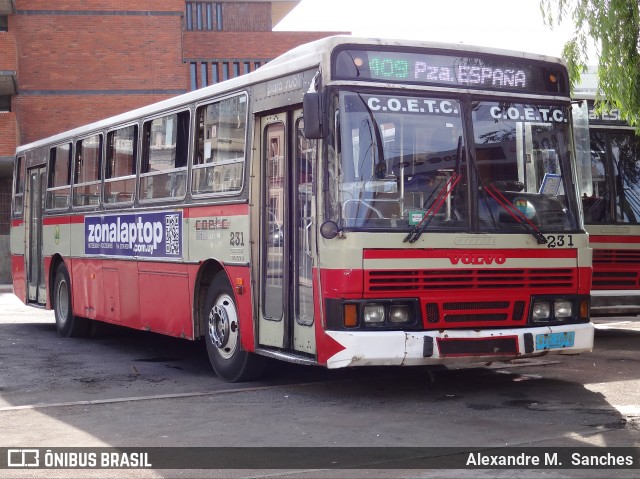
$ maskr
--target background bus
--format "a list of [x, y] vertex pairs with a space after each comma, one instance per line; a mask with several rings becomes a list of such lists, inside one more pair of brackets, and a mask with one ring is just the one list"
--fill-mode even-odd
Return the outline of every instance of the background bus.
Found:
[[567, 71], [558, 59], [467, 46], [331, 37], [293, 50], [250, 74], [20, 147], [16, 154], [11, 244], [15, 293], [26, 303], [53, 309], [61, 336], [83, 336], [95, 320], [191, 339], [204, 337], [213, 369], [229, 382], [257, 377], [265, 357], [332, 368], [367, 365], [415, 365], [504, 360], [554, 353], [573, 354], [592, 349], [593, 329], [588, 317], [592, 257], [581, 220], [572, 166], [573, 145]]
[[626, 122], [622, 121], [617, 110], [601, 115], [594, 113], [594, 96], [583, 95], [577, 99], [587, 102], [589, 124], [590, 164], [585, 168], [581, 168], [581, 192], [586, 228], [588, 232], [593, 253], [592, 307], [591, 312], [593, 316], [617, 315], [640, 315], [640, 139]]

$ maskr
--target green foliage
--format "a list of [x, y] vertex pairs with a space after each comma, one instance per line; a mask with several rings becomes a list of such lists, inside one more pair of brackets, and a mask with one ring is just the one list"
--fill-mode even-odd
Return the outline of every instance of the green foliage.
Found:
[[589, 60], [587, 47], [591, 42], [595, 43], [599, 57], [597, 72], [599, 88], [597, 99], [598, 108], [603, 111], [617, 108], [621, 113], [622, 118], [636, 128], [636, 132], [640, 133], [640, 2], [636, 0], [540, 0], [540, 7], [545, 23], [551, 26], [561, 23], [569, 17], [575, 27], [573, 36], [564, 47], [562, 54], [568, 65], [572, 89], [578, 83], [581, 74]]

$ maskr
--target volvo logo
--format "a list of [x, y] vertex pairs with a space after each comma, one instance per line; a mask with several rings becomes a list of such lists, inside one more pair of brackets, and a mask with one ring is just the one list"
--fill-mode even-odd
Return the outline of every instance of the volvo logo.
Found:
[[506, 256], [498, 253], [463, 253], [459, 254], [446, 254], [452, 265], [464, 264], [465, 265], [481, 265], [500, 264], [504, 264], [506, 261]]

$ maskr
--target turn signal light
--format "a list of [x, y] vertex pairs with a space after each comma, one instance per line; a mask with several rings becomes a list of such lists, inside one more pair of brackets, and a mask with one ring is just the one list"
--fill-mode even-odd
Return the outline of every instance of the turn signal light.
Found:
[[357, 313], [357, 304], [344, 304], [344, 312], [343, 316], [344, 320], [344, 327], [356, 327], [357, 325], [358, 314]]
[[580, 318], [583, 319], [588, 319], [589, 317], [589, 301], [586, 299], [584, 299], [580, 301]]

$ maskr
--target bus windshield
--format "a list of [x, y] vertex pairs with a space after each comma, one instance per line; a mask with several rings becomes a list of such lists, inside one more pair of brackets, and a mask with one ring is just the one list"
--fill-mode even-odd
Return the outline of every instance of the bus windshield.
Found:
[[[521, 233], [529, 228], [544, 231], [576, 230], [577, 226], [575, 201], [569, 201], [565, 189], [572, 189], [570, 167], [571, 139], [567, 107], [487, 101], [475, 101], [464, 105], [458, 99], [441, 96], [416, 96], [367, 94], [345, 91], [336, 96], [333, 148], [336, 154], [329, 154], [328, 216], [345, 229], [408, 229], [428, 218], [428, 230], [461, 231], [501, 231]], [[464, 131], [465, 115], [470, 115], [473, 131], [469, 137]]]
[[[640, 223], [640, 138], [631, 131], [619, 131], [593, 130], [590, 135], [591, 141], [591, 191], [584, 191], [582, 198], [586, 224], [591, 224], [623, 223], [636, 224]], [[612, 215], [610, 205], [611, 198], [615, 203], [615, 221]], [[610, 163], [605, 160], [611, 158]]]

